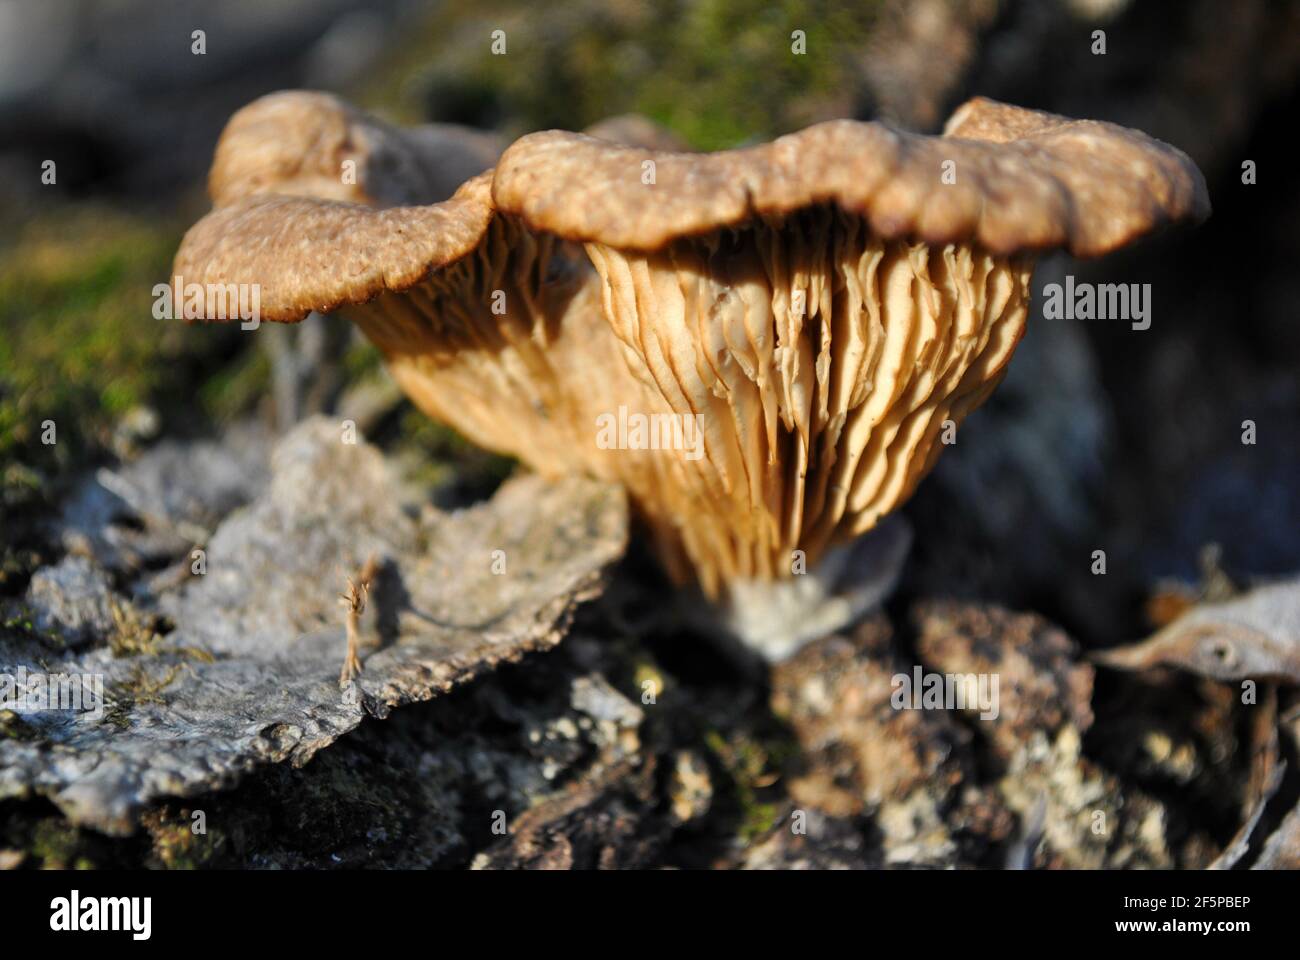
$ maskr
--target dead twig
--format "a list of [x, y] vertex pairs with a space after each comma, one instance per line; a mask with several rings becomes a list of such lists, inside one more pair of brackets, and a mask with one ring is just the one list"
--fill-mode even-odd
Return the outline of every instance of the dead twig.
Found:
[[340, 603], [347, 609], [346, 620], [347, 649], [339, 681], [340, 687], [345, 687], [363, 670], [358, 654], [360, 638], [360, 623], [370, 588], [378, 572], [378, 561], [376, 555], [371, 554], [355, 582], [351, 577], [347, 577], [348, 589], [346, 593], [340, 595]]

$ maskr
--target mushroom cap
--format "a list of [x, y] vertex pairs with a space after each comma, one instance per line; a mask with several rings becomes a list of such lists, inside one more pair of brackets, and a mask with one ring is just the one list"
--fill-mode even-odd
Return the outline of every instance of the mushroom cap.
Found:
[[[976, 98], [956, 110], [941, 137], [913, 134], [876, 122], [834, 121], [818, 124], [759, 146], [710, 154], [676, 153], [624, 146], [566, 131], [541, 132], [518, 139], [500, 158], [493, 181], [493, 199], [501, 211], [519, 216], [532, 229], [627, 250], [655, 251], [678, 237], [704, 234], [760, 216], [776, 216], [827, 202], [866, 220], [875, 234], [885, 239], [906, 238], [933, 245], [968, 242], [997, 255], [1062, 247], [1080, 258], [1103, 255], [1161, 226], [1208, 216], [1209, 203], [1203, 176], [1185, 153], [1136, 131], [1104, 122], [1073, 120]], [[655, 164], [654, 186], [641, 182], [647, 161]]]
[[260, 289], [260, 320], [295, 323], [314, 311], [327, 312], [349, 304], [365, 303], [385, 292], [403, 292], [428, 277], [431, 272], [458, 260], [477, 248], [494, 216], [489, 193], [489, 174], [484, 173], [465, 183], [450, 200], [430, 205], [377, 209], [357, 203], [275, 193], [255, 195], [212, 211], [186, 233], [174, 262], [173, 275], [186, 283], [223, 284], [257, 283]]
[[[207, 185], [216, 208], [186, 233], [174, 262], [173, 275], [198, 284], [258, 283], [262, 321], [298, 322], [309, 314], [367, 302], [385, 292], [401, 292], [477, 249], [493, 217], [489, 168], [501, 150], [494, 136], [449, 124], [432, 124], [406, 131], [388, 126], [332, 95], [307, 91], [287, 91], [266, 95], [234, 113], [219, 139]], [[682, 146], [670, 133], [642, 116], [628, 114], [600, 122], [588, 130], [604, 140], [649, 147]], [[353, 176], [343, 177], [346, 162], [354, 163]]]
[[311, 313], [369, 301], [383, 292], [407, 290], [435, 270], [457, 260], [477, 248], [492, 218], [488, 169], [501, 150], [496, 137], [466, 128], [438, 123], [406, 131], [391, 127], [329, 94], [307, 91], [281, 91], [258, 99], [232, 115], [218, 142], [207, 184], [215, 209], [187, 232], [173, 264], [173, 275], [188, 284], [258, 284], [261, 320], [295, 323]]
[[383, 206], [425, 204], [447, 199], [466, 180], [493, 166], [504, 145], [494, 135], [452, 124], [431, 124], [407, 130], [391, 127], [331, 95], [312, 91], [282, 91], [255, 100], [232, 115], [219, 139], [208, 181], [209, 194], [217, 207], [259, 194], [279, 193]]

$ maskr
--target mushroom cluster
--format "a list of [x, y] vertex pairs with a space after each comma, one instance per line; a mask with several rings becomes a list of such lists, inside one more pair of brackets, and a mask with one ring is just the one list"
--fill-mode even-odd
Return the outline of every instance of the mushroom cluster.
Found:
[[188, 284], [258, 284], [263, 320], [296, 322], [312, 311], [342, 310], [379, 347], [395, 380], [420, 409], [485, 447], [514, 456], [545, 475], [582, 471], [626, 486], [670, 575], [725, 604], [741, 585], [780, 580], [815, 567], [828, 551], [872, 529], [908, 498], [944, 448], [940, 438], [994, 390], [1025, 327], [1034, 257], [1060, 247], [1081, 258], [1105, 254], [1163, 225], [1205, 217], [1209, 206], [1202, 176], [1186, 155], [1139, 132], [1100, 122], [1076, 121], [976, 98], [955, 112], [941, 137], [923, 136], [868, 122], [826, 122], [756, 147], [710, 154], [669, 151], [633, 123], [612, 124], [596, 136], [554, 131], [526, 135], [441, 203], [432, 182], [446, 143], [419, 133], [395, 131], [320, 93], [282, 93], [256, 102], [233, 117], [218, 147], [209, 187], [216, 208], [187, 233], [173, 269]]

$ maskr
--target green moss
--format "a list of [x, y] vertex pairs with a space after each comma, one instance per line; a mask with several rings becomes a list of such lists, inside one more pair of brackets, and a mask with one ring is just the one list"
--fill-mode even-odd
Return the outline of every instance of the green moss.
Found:
[[162, 621], [157, 615], [142, 611], [129, 601], [112, 596], [109, 602], [113, 625], [109, 638], [109, 645], [115, 657], [154, 656], [162, 654], [177, 654], [206, 663], [214, 662], [212, 654], [202, 648], [167, 644], [164, 637], [159, 631]]
[[163, 638], [154, 628], [155, 624], [152, 619], [143, 615], [129, 602], [119, 600], [115, 597], [110, 597], [110, 611], [113, 621], [113, 628], [109, 638], [109, 645], [114, 657], [125, 657], [141, 655], [150, 656], [157, 654], [163, 642]]
[[0, 804], [0, 853], [18, 854], [18, 862], [23, 868], [84, 870], [135, 867], [140, 866], [139, 841], [135, 838], [111, 838], [92, 830], [75, 827], [42, 800], [33, 799], [26, 801], [10, 801]]
[[779, 808], [776, 803], [764, 801], [763, 794], [775, 781], [778, 775], [772, 768], [773, 757], [765, 746], [743, 734], [734, 734], [728, 739], [716, 730], [705, 734], [705, 744], [715, 756], [730, 778], [733, 797], [738, 809], [737, 837], [748, 845], [770, 832], [776, 820]]
[[188, 808], [173, 809], [169, 804], [158, 809], [149, 811], [141, 816], [141, 823], [152, 842], [147, 864], [152, 867], [171, 870], [191, 870], [222, 865], [222, 856], [228, 844], [226, 835], [205, 817], [203, 822], [204, 832], [198, 834], [195, 829], [194, 811]]
[[34, 631], [34, 627], [30, 618], [30, 614], [25, 608], [23, 612], [7, 618], [3, 621], [3, 627], [7, 629], [26, 633], [30, 633]]
[[[248, 349], [231, 328], [189, 326], [180, 321], [154, 318], [154, 286], [166, 282], [181, 233], [180, 222], [124, 213], [116, 209], [83, 206], [55, 210], [10, 234], [0, 251], [0, 344], [0, 459], [6, 503], [23, 496], [23, 478], [10, 472], [15, 462], [39, 472], [71, 468], [108, 446], [115, 424], [134, 407], [149, 405], [161, 411], [165, 419], [192, 418], [199, 408], [194, 402], [195, 386]], [[45, 443], [47, 421], [53, 422], [55, 444]]]
[[41, 869], [85, 869], [87, 865], [85, 859], [81, 854], [82, 845], [80, 831], [60, 818], [47, 817], [35, 822], [28, 853]]
[[[854, 62], [871, 30], [879, 5], [876, 1], [849, 6], [825, 0], [787, 0], [758, 6], [738, 0], [657, 0], [645, 4], [573, 3], [538, 17], [536, 9], [508, 0], [454, 0], [441, 6], [423, 30], [417, 30], [362, 97], [371, 106], [385, 108], [405, 123], [429, 118], [486, 125], [503, 124], [521, 131], [551, 127], [579, 128], [609, 116], [632, 111], [648, 114], [700, 149], [718, 149], [755, 137], [767, 137], [851, 110], [856, 77]], [[492, 31], [505, 31], [506, 54], [492, 55]], [[807, 53], [792, 52], [792, 32], [804, 31]]]
[[39, 736], [25, 723], [20, 715], [10, 710], [0, 710], [0, 740], [27, 741], [39, 740]]
[[[101, 211], [57, 214], [25, 229], [0, 259], [0, 325], [7, 335], [0, 339], [0, 458], [12, 455], [22, 446], [36, 458], [43, 446], [56, 462], [101, 440], [113, 421], [135, 405], [146, 402], [168, 372], [158, 357], [178, 350], [179, 329], [152, 319], [152, 286], [166, 277], [178, 235]], [[42, 444], [43, 423], [48, 420], [56, 426], [54, 445]]]
[[667, 687], [667, 675], [658, 664], [653, 661], [648, 655], [634, 664], [632, 671], [632, 683], [634, 690], [628, 691], [638, 702], [643, 692], [648, 690], [657, 700], [664, 695]]
[[378, 348], [368, 341], [361, 339], [354, 339], [343, 357], [343, 367], [346, 378], [350, 382], [357, 382], [377, 374], [382, 365], [382, 358]]
[[136, 705], [144, 703], [165, 704], [166, 702], [160, 695], [176, 678], [182, 669], [180, 665], [172, 665], [158, 677], [138, 664], [130, 672], [125, 680], [110, 685], [104, 715], [108, 722], [117, 729], [126, 729], [130, 724], [130, 715]]
[[48, 647], [60, 651], [66, 649], [66, 642], [60, 633], [53, 629], [42, 631], [36, 628], [30, 608], [24, 605], [11, 609], [8, 615], [0, 621], [0, 628], [41, 643]]
[[515, 465], [514, 460], [484, 450], [472, 444], [451, 428], [432, 420], [409, 405], [402, 414], [398, 449], [415, 453], [420, 466], [413, 480], [431, 488], [444, 488], [453, 483], [474, 495], [488, 495], [510, 475]]
[[227, 422], [254, 408], [260, 400], [272, 394], [272, 372], [270, 355], [266, 350], [249, 348], [238, 354], [234, 360], [222, 367], [201, 385], [198, 395], [199, 403], [205, 413], [218, 421]]
[[369, 763], [357, 756], [329, 749], [316, 756], [304, 772], [277, 770], [266, 780], [278, 812], [277, 829], [284, 843], [310, 855], [322, 855], [344, 845], [361, 841], [366, 833], [382, 833], [390, 837], [400, 837], [407, 832], [412, 809], [419, 803], [416, 785], [402, 781], [388, 765], [382, 762]]
[[177, 678], [186, 667], [186, 659], [207, 663], [214, 662], [213, 654], [201, 648], [170, 644], [158, 630], [160, 622], [155, 616], [143, 613], [126, 601], [112, 597], [109, 604], [114, 626], [108, 638], [109, 648], [115, 657], [143, 659], [170, 656], [182, 658], [177, 662], [164, 665], [157, 662], [134, 664], [124, 680], [111, 685], [105, 709], [105, 717], [109, 723], [120, 729], [129, 725], [131, 712], [136, 705], [144, 703], [165, 704], [166, 700], [161, 695]]
[[118, 696], [111, 694], [106, 699], [103, 716], [106, 722], [119, 731], [128, 729], [130, 725], [130, 715], [133, 708], [133, 703], [129, 696]]

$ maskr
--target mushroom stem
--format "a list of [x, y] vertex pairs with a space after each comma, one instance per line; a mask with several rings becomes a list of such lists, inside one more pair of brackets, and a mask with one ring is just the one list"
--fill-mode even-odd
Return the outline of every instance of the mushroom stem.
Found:
[[863, 536], [828, 550], [817, 565], [788, 579], [774, 581], [742, 579], [729, 582], [726, 601], [719, 603], [694, 592], [685, 594], [684, 616], [706, 635], [723, 638], [724, 644], [742, 659], [755, 658], [772, 664], [786, 659], [806, 643], [850, 626], [880, 606], [896, 588], [912, 543], [911, 525], [897, 513]]

